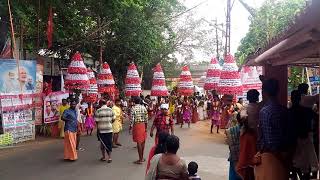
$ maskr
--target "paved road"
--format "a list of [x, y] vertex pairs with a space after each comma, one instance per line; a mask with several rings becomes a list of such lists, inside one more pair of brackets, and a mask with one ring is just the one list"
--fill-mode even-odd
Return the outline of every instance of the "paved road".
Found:
[[[82, 147], [86, 150], [79, 153], [79, 160], [75, 162], [65, 162], [62, 160], [63, 154], [63, 141], [58, 139], [32, 142], [17, 148], [8, 149], [4, 150], [0, 150], [0, 180], [13, 180], [17, 179], [30, 180], [102, 180], [110, 179], [121, 180], [144, 180], [145, 165], [136, 165], [131, 162], [137, 159], [137, 154], [134, 143], [131, 141], [131, 137], [127, 131], [121, 134], [120, 140], [124, 146], [113, 151], [113, 163], [109, 164], [98, 161], [100, 157], [99, 144], [95, 136], [84, 136], [81, 140]], [[181, 148], [178, 153], [188, 162], [192, 160], [198, 162], [199, 166], [199, 174], [205, 180], [220, 180], [227, 179], [228, 162], [227, 161], [228, 149], [224, 142], [224, 134], [208, 134], [209, 122], [199, 122], [189, 129], [186, 127], [182, 129], [176, 125], [176, 135], [180, 136], [181, 144]], [[147, 156], [154, 139], [148, 138], [146, 156]]]

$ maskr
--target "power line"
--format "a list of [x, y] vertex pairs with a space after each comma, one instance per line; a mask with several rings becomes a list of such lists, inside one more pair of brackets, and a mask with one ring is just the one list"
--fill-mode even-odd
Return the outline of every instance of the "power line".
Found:
[[160, 23], [163, 23], [176, 18], [194, 9], [200, 6], [209, 0], [205, 0], [196, 5], [180, 13], [165, 20]]

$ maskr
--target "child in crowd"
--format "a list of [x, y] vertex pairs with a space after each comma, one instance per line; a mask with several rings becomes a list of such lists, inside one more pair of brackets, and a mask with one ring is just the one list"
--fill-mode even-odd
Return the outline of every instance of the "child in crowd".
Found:
[[198, 164], [195, 162], [193, 161], [188, 164], [189, 180], [201, 180], [200, 176], [197, 175], [198, 168]]

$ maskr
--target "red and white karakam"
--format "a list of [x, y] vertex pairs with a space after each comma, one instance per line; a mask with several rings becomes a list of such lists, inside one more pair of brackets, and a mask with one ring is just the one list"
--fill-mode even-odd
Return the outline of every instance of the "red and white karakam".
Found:
[[87, 69], [83, 61], [80, 53], [78, 52], [74, 54], [68, 67], [67, 72], [73, 74], [85, 74], [87, 73]]
[[89, 80], [87, 75], [85, 74], [67, 74], [66, 78], [65, 85], [67, 89], [88, 89], [89, 87]]
[[97, 83], [98, 81], [98, 84], [105, 85], [114, 85], [115, 83], [114, 79], [98, 79]]
[[135, 65], [133, 64], [135, 63], [131, 63], [128, 68], [126, 77], [125, 82], [125, 92], [126, 96], [139, 96], [142, 91], [141, 90], [141, 80], [139, 76], [139, 74]]
[[242, 68], [241, 74], [242, 78], [241, 78], [244, 90], [245, 91], [249, 91], [247, 90], [254, 89], [261, 90], [262, 86], [262, 84], [259, 78], [259, 73], [258, 75], [257, 68], [255, 67], [246, 67], [246, 66]]
[[168, 96], [169, 93], [168, 92], [165, 81], [165, 77], [160, 64], [157, 64], [155, 68], [154, 69], [153, 79], [152, 84], [151, 92], [151, 96]]
[[115, 82], [109, 65], [107, 64], [109, 63], [104, 63], [102, 67], [101, 72], [102, 73], [98, 74], [98, 78], [97, 82], [98, 86], [98, 91], [101, 93], [113, 93], [115, 90]]
[[240, 73], [238, 72], [238, 68], [233, 58], [233, 56], [229, 55], [227, 55], [225, 59], [225, 62], [222, 69], [218, 86], [218, 91], [222, 94], [228, 94], [235, 95], [242, 94], [243, 92], [243, 87], [241, 82]]
[[212, 90], [217, 88], [219, 82], [221, 71], [221, 66], [219, 64], [217, 59], [212, 57], [211, 62], [208, 67], [206, 78], [204, 85], [204, 89], [207, 90]]
[[76, 53], [75, 53], [71, 59], [71, 63], [69, 64], [67, 72], [68, 72], [65, 82], [65, 87], [70, 90], [77, 89], [81, 90], [85, 90], [89, 88], [89, 79], [87, 75], [87, 69], [85, 66], [85, 65], [82, 60], [81, 54], [78, 52]]
[[79, 73], [84, 74], [88, 71], [87, 70], [83, 62], [84, 61], [71, 61], [71, 62], [68, 68], [67, 72], [70, 73]]
[[184, 66], [182, 69], [182, 74], [181, 72], [180, 79], [178, 85], [178, 92], [182, 95], [188, 96], [193, 94], [194, 88], [194, 87], [191, 74], [189, 70], [188, 66]]
[[[106, 69], [104, 67], [101, 71], [101, 74], [112, 74], [111, 69], [110, 68]], [[108, 65], [108, 67], [109, 67], [109, 66]]]

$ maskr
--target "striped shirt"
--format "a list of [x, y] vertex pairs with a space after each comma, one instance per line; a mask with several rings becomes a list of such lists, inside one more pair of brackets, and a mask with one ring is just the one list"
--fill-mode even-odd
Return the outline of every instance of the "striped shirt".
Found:
[[146, 108], [142, 105], [141, 105], [138, 104], [133, 107], [132, 106], [131, 115], [131, 120], [130, 124], [131, 126], [138, 123], [148, 123], [148, 113]]
[[101, 133], [112, 133], [113, 131], [112, 124], [115, 119], [115, 116], [112, 110], [112, 109], [105, 105], [102, 106], [102, 107], [95, 112], [95, 120], [97, 123], [97, 128], [100, 134]]

